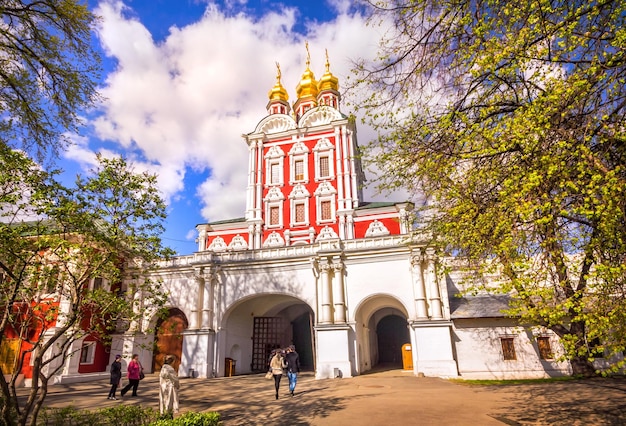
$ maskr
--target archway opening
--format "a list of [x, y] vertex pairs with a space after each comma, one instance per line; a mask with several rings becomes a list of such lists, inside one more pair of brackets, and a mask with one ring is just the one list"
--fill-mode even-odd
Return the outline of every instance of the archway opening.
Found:
[[237, 346], [241, 349], [237, 359], [233, 359], [237, 366], [235, 375], [264, 372], [268, 369], [270, 352], [276, 348], [285, 348], [290, 345], [294, 345], [300, 357], [301, 368], [307, 370], [315, 370], [314, 361], [315, 357], [312, 326], [313, 322], [313, 312], [310, 306], [300, 300], [290, 296], [273, 294], [248, 298], [237, 305], [225, 316], [221, 331], [224, 345], [221, 351], [222, 357], [228, 357], [233, 347]]
[[159, 319], [155, 333], [155, 344], [153, 360], [153, 371], [159, 371], [164, 363], [164, 359], [166, 355], [170, 354], [175, 356], [175, 361], [171, 364], [175, 371], [178, 371], [182, 354], [183, 338], [182, 334], [184, 330], [188, 328], [188, 322], [186, 317], [182, 311], [173, 307], [169, 312], [166, 318]]
[[387, 315], [380, 320], [376, 327], [376, 331], [378, 339], [378, 366], [391, 368], [402, 367], [402, 345], [409, 342], [410, 337], [406, 319], [397, 315]]

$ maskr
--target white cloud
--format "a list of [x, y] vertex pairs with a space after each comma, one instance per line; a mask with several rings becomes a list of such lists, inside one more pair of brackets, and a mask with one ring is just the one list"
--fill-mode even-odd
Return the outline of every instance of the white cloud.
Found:
[[[159, 185], [166, 198], [171, 200], [184, 190], [194, 192], [193, 188], [184, 188], [185, 171], [190, 167], [209, 176], [194, 190], [200, 198], [202, 213], [206, 220], [217, 220], [244, 216], [247, 168], [247, 147], [240, 134], [250, 132], [266, 114], [267, 94], [275, 81], [275, 61], [280, 63], [283, 77], [282, 81], [293, 101], [296, 86], [305, 68], [305, 39], [309, 42], [311, 53], [311, 68], [318, 78], [324, 73], [325, 49], [328, 49], [332, 72], [340, 78], [340, 85], [351, 72], [351, 59], [360, 56], [374, 56], [379, 36], [375, 30], [366, 26], [363, 16], [347, 14], [346, 1], [335, 0], [333, 4], [341, 12], [334, 21], [308, 26], [308, 34], [302, 35], [293, 31], [296, 13], [293, 9], [286, 9], [258, 17], [236, 14], [225, 15], [214, 5], [208, 5], [205, 14], [196, 22], [181, 28], [171, 27], [170, 33], [162, 42], [156, 43], [144, 25], [128, 13], [122, 2], [102, 2], [95, 12], [103, 18], [98, 33], [104, 52], [117, 61], [117, 68], [108, 75], [101, 92], [105, 100], [101, 107], [101, 115], [92, 123], [97, 137], [113, 144], [110, 149], [135, 153], [143, 167], [159, 174]], [[85, 144], [78, 144], [67, 156], [78, 161], [89, 163], [89, 150]], [[359, 138], [367, 140], [372, 134], [359, 128]]]

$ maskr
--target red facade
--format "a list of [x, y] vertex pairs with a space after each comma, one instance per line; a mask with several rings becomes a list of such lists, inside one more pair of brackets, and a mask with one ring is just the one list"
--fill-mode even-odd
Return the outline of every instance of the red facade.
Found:
[[338, 239], [345, 240], [403, 234], [409, 231], [407, 222], [408, 212], [412, 207], [410, 203], [367, 203], [362, 200], [363, 173], [359, 162], [355, 122], [341, 113], [338, 81], [330, 72], [327, 60], [325, 73], [318, 82], [309, 68], [310, 60], [307, 60], [307, 67], [296, 90], [298, 97], [291, 112], [287, 92], [281, 84], [279, 68], [276, 85], [269, 92], [268, 115], [261, 120], [254, 131], [244, 136], [249, 149], [247, 199], [245, 217], [199, 225], [199, 250], [232, 251], [309, 244], [325, 239]]

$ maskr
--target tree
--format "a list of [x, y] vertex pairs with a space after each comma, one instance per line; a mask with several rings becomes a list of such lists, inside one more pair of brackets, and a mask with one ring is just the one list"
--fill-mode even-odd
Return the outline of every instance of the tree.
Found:
[[[23, 154], [9, 151], [2, 165], [20, 166], [10, 184], [1, 185], [4, 200], [14, 200], [13, 208], [6, 207], [1, 213], [0, 232], [4, 237], [0, 245], [0, 268], [3, 278], [0, 283], [1, 312], [0, 327], [0, 343], [12, 336], [18, 347], [10, 381], [6, 381], [0, 366], [0, 387], [2, 391], [2, 421], [6, 424], [29, 424], [34, 425], [45, 398], [49, 381], [75, 352], [71, 343], [88, 336], [105, 342], [109, 334], [142, 319], [145, 311], [157, 312], [165, 301], [157, 282], [144, 278], [157, 261], [172, 253], [163, 247], [159, 237], [163, 230], [162, 222], [165, 217], [165, 205], [157, 190], [155, 176], [145, 173], [135, 173], [123, 158], [107, 159], [99, 156], [99, 167], [88, 177], [78, 177], [74, 188], [66, 188], [55, 181], [54, 175], [42, 172]], [[26, 362], [32, 364], [32, 385], [27, 399], [21, 406], [16, 395], [16, 379]], [[99, 286], [92, 284], [96, 280], [107, 285]]]
[[381, 42], [379, 56], [373, 64], [357, 63], [358, 85], [373, 95], [361, 106], [366, 118], [382, 135], [368, 147], [369, 158], [382, 170], [382, 188], [404, 187], [429, 198], [429, 214], [422, 217], [424, 227], [434, 233], [447, 251], [467, 259], [480, 270], [497, 269], [503, 278], [502, 284], [486, 290], [510, 293], [515, 297], [509, 313], [519, 317], [521, 322], [551, 329], [561, 338], [575, 375], [594, 375], [593, 359], [604, 356], [615, 370], [624, 364], [617, 356], [626, 349], [626, 303], [625, 299], [626, 245], [626, 4], [623, 0], [514, 2], [502, 0], [390, 1], [370, 3], [372, 23], [389, 22], [391, 30]]
[[98, 98], [96, 88], [99, 72], [99, 55], [92, 49], [90, 29], [96, 17], [87, 9], [86, 3], [75, 0], [43, 0], [31, 1], [3, 0], [0, 5], [0, 84], [0, 143], [25, 150], [35, 155], [41, 160], [49, 153], [56, 154], [67, 145], [66, 132], [76, 132], [80, 124], [79, 112], [93, 105]]

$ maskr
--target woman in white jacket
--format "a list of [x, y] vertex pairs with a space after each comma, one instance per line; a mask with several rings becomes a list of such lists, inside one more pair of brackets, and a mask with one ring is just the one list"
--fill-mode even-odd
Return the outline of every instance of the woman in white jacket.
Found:
[[164, 364], [161, 369], [159, 377], [160, 377], [159, 402], [160, 412], [162, 414], [167, 412], [172, 413], [177, 413], [179, 409], [179, 405], [178, 394], [180, 385], [177, 373], [171, 365], [175, 359], [173, 355], [167, 355], [164, 360]]

